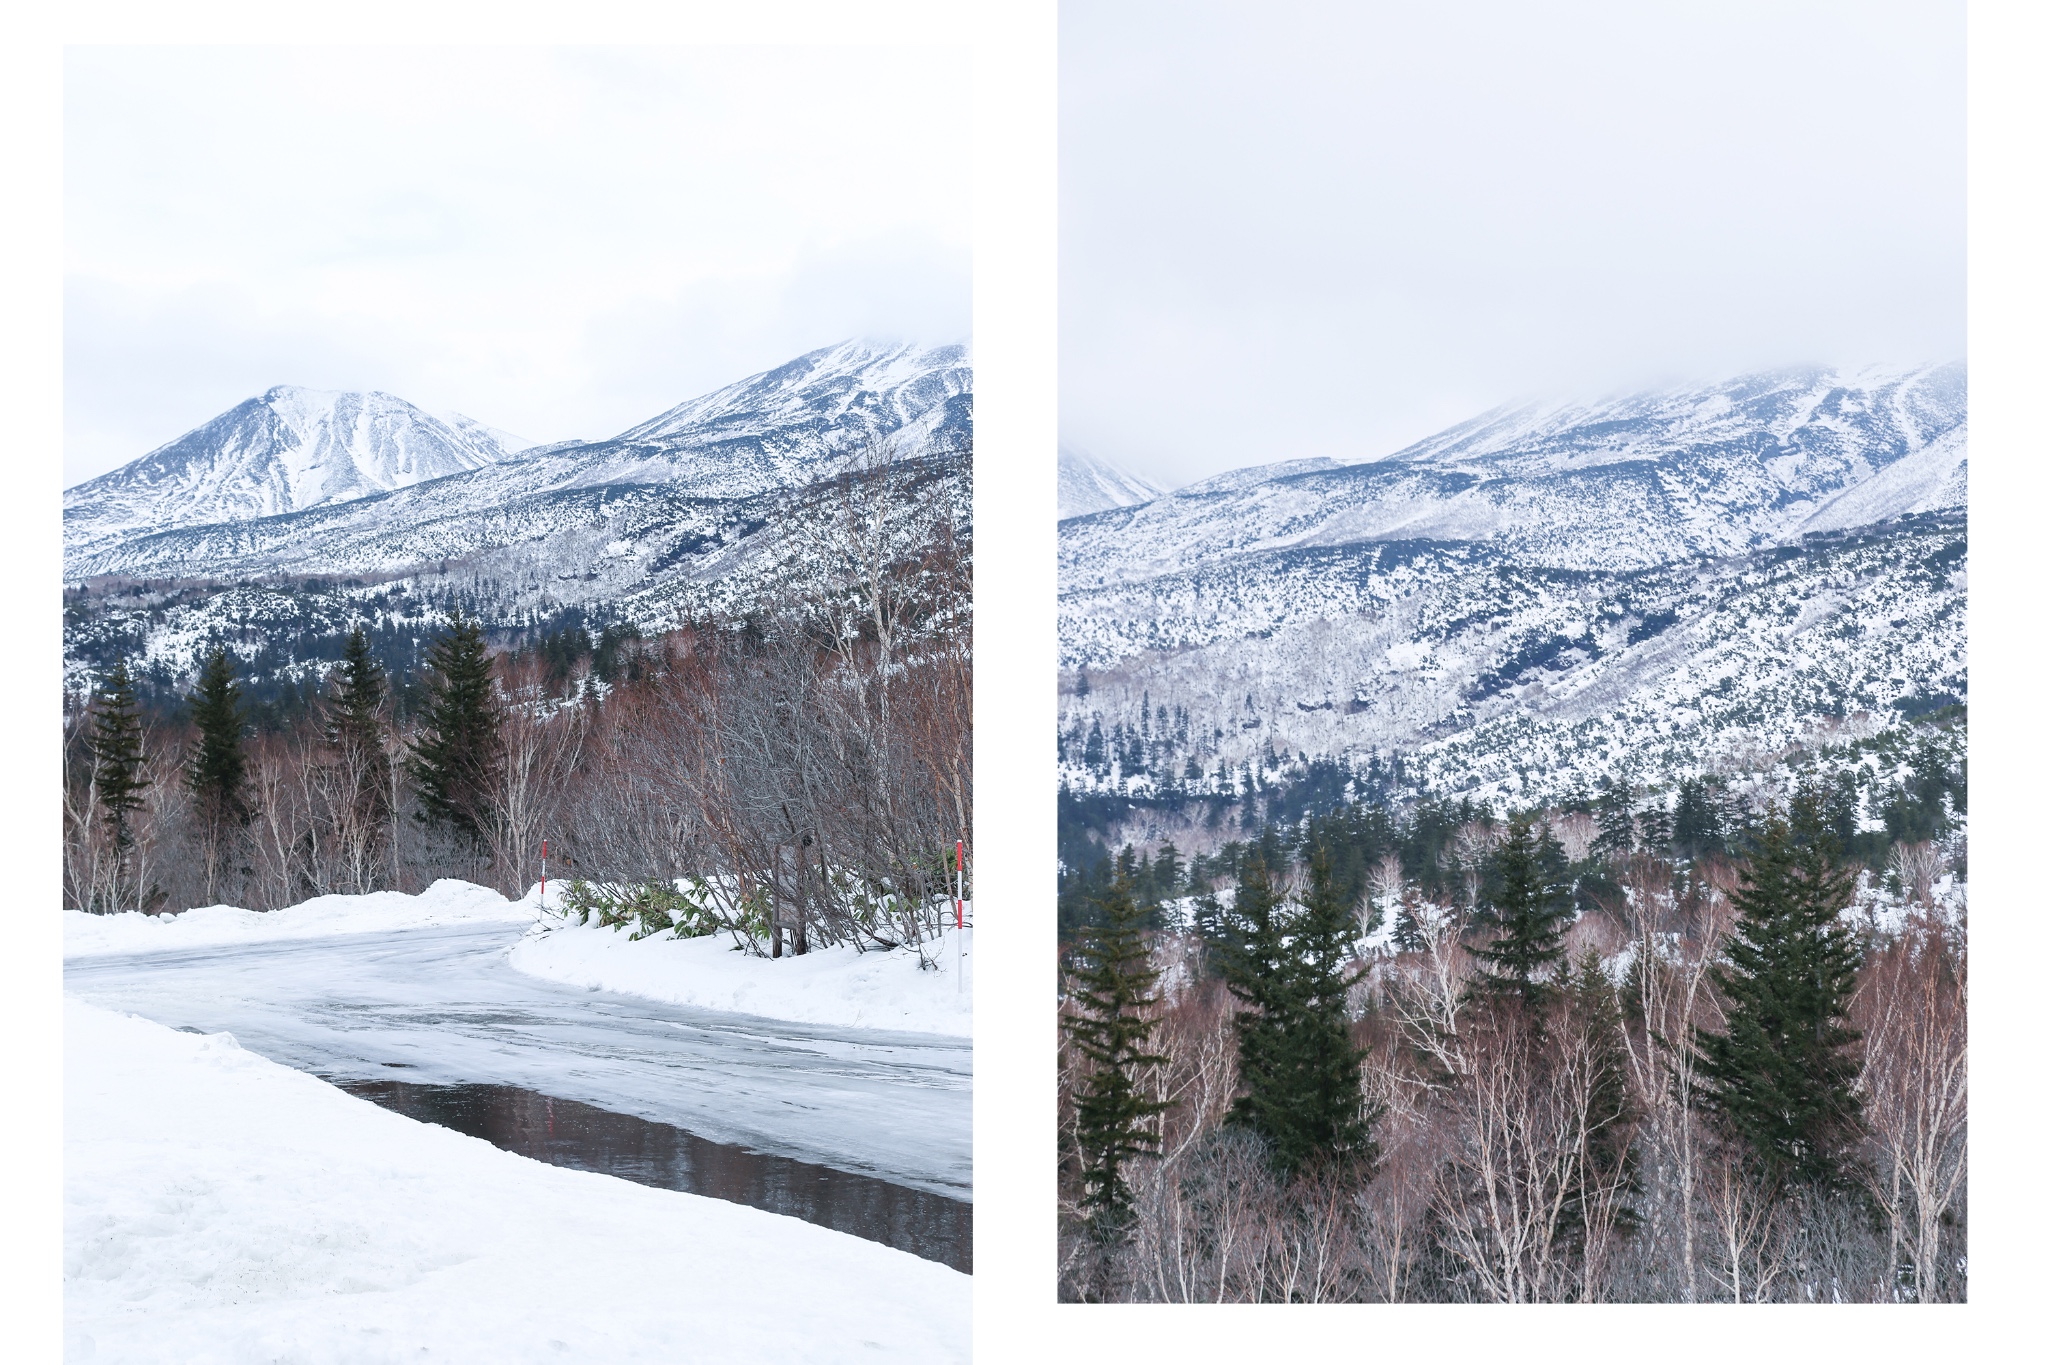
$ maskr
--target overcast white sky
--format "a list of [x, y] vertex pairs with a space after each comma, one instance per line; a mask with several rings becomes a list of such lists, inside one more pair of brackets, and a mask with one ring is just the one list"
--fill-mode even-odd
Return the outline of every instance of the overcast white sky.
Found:
[[1303, 456], [1379, 456], [1514, 396], [1583, 395], [1772, 366], [1959, 359], [1964, 343], [1964, 5], [1954, 2], [1391, 5], [1070, 3], [1061, 5], [1061, 430], [1076, 445], [1172, 486], [1235, 467]]
[[454, 410], [536, 440], [610, 436], [687, 398], [854, 334], [939, 342], [966, 340], [970, 326], [970, 68], [965, 52], [943, 49], [71, 48], [66, 62], [66, 486], [125, 463], [275, 384], [388, 391], [430, 410]]

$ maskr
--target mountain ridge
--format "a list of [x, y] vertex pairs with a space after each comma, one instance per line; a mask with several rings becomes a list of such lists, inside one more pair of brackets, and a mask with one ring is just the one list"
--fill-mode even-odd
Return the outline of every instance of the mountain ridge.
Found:
[[1497, 408], [1377, 460], [1296, 460], [1226, 472], [1148, 502], [1063, 521], [1058, 528], [1061, 780], [1076, 792], [1246, 792], [1266, 773], [1323, 759], [1376, 763], [1398, 757], [1424, 786], [1519, 800], [1662, 771], [1745, 772], [1826, 735], [1967, 704], [1967, 374], [1958, 363], [1864, 372], [1776, 371], [1588, 404], [1521, 404]]
[[[413, 561], [373, 549], [409, 527], [502, 521], [506, 509], [535, 506], [537, 500], [612, 487], [662, 485], [705, 498], [746, 498], [828, 477], [869, 444], [892, 441], [907, 447], [964, 442], [971, 423], [972, 371], [965, 347], [853, 341], [825, 347], [677, 406], [611, 440], [557, 442], [508, 453], [425, 477], [313, 500], [256, 497], [158, 507], [138, 516], [130, 498], [109, 497], [110, 508], [92, 506], [91, 493], [162, 482], [137, 476], [158, 453], [66, 492], [66, 577], [73, 580], [112, 573], [186, 575], [269, 571], [326, 560], [356, 572], [397, 572]], [[189, 441], [264, 400], [255, 398], [179, 440]], [[459, 432], [406, 403], [404, 408], [453, 435]], [[469, 549], [505, 543], [480, 530]], [[209, 516], [223, 506], [239, 515]], [[264, 472], [250, 481], [266, 487]]]
[[1814, 523], [1824, 506], [1885, 468], [1947, 440], [1939, 479], [1900, 487], [1887, 505], [1892, 516], [1961, 504], [1966, 486], [1966, 410], [1963, 367], [1953, 363], [1860, 377], [1819, 370], [1775, 371], [1604, 403], [1496, 409], [1383, 458], [1351, 462], [1317, 459], [1230, 471], [1147, 502], [1064, 523], [1060, 532], [1061, 585], [1135, 581], [1223, 558], [1283, 548], [1417, 538], [1497, 542], [1531, 563], [1570, 568], [1633, 569], [1699, 554], [1732, 554], [1793, 540], [1840, 518]]

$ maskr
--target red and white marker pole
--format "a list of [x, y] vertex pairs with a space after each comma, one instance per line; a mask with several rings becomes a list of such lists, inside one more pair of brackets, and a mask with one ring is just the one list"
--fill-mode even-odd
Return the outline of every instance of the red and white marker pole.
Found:
[[540, 890], [543, 900], [546, 892], [547, 874], [547, 840], [543, 839], [541, 847], [541, 877]]
[[964, 839], [956, 842], [956, 895], [955, 900], [956, 918], [955, 963], [956, 994], [964, 993], [963, 965], [964, 954]]

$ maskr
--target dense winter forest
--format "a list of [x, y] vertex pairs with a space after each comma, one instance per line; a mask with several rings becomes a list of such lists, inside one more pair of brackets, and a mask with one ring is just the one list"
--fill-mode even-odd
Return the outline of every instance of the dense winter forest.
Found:
[[196, 678], [119, 656], [97, 661], [97, 685], [65, 706], [64, 881], [69, 909], [162, 912], [222, 902], [269, 910], [328, 893], [417, 892], [440, 877], [463, 877], [518, 896], [540, 877], [543, 840], [554, 876], [573, 881], [584, 911], [644, 932], [727, 933], [750, 950], [775, 955], [829, 945], [924, 945], [950, 883], [950, 852], [971, 825], [971, 536], [955, 500], [928, 495], [934, 469], [966, 457], [904, 458], [877, 447], [840, 476], [805, 490], [782, 539], [793, 572], [751, 605], [644, 638], [629, 624], [569, 613], [508, 623], [483, 619], [458, 596], [422, 602], [367, 590], [362, 614], [312, 667], [260, 630], [205, 642]]
[[[1061, 1297], [1156, 1301], [1960, 1301], [1966, 1294], [1966, 784], [1959, 710], [1801, 764], [1784, 790], [1736, 792], [1697, 776], [1652, 793], [1616, 784], [1586, 798], [1512, 812], [1446, 799], [1387, 801], [1369, 773], [1315, 764], [1212, 808], [1184, 801], [1167, 811], [1063, 791], [1061, 821]], [[1194, 855], [1166, 840], [1109, 854], [1115, 834], [1149, 824], [1204, 835]]]

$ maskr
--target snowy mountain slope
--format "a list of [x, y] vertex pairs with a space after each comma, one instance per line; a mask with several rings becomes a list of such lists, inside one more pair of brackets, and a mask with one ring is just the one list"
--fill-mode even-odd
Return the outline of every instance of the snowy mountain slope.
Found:
[[466, 434], [495, 443], [499, 449], [509, 455], [531, 450], [541, 444], [507, 431], [478, 422], [460, 413], [449, 411], [434, 414], [447, 424]]
[[[1107, 608], [1125, 589], [1070, 598], [1061, 626], [1070, 664], [1115, 655], [1116, 663], [1088, 665], [1086, 695], [1070, 684], [1061, 699], [1062, 775], [1076, 790], [1155, 788], [1165, 782], [1215, 790], [1217, 767], [1272, 766], [1263, 756], [1404, 756], [1410, 774], [1439, 791], [1472, 791], [1520, 800], [1614, 777], [1731, 770], [1825, 736], [1959, 703], [1967, 696], [1966, 531], [1961, 513], [1944, 511], [1850, 532], [1810, 536], [1798, 546], [1616, 573], [1519, 566], [1485, 547], [1421, 543], [1337, 552], [1277, 552], [1260, 566], [1232, 566], [1231, 597], [1243, 613], [1225, 624], [1197, 604], [1219, 598], [1220, 579], [1161, 586], [1154, 615], [1116, 626]], [[1086, 762], [1090, 726], [1145, 735], [1139, 763]]]
[[194, 520], [164, 518], [118, 535], [76, 535], [67, 509], [66, 576], [74, 580], [96, 575], [232, 576], [282, 571], [398, 573], [418, 564], [527, 543], [587, 524], [593, 509], [631, 488], [658, 486], [694, 499], [742, 499], [800, 486], [835, 472], [873, 441], [891, 440], [909, 454], [935, 446], [965, 447], [971, 431], [972, 371], [964, 350], [847, 341], [694, 400], [612, 441], [560, 443], [529, 449], [518, 456], [352, 500]]
[[1638, 568], [1704, 554], [1734, 554], [1795, 539], [1806, 530], [1840, 527], [1856, 502], [1828, 507], [1876, 475], [1904, 464], [1878, 492], [1886, 516], [1960, 505], [1965, 440], [1965, 380], [1960, 364], [1894, 372], [1783, 372], [1588, 405], [1527, 406], [1495, 411], [1382, 459], [1346, 465], [1321, 459], [1231, 472], [1136, 507], [1108, 511], [1061, 525], [1061, 582], [1087, 586], [1136, 580], [1271, 549], [1405, 539], [1491, 542], [1524, 563], [1583, 570]]
[[[1347, 464], [1322, 458], [1232, 471], [1147, 502], [1060, 523], [1063, 775], [1075, 790], [1220, 790], [1219, 763], [1233, 774], [1286, 758], [1401, 756], [1411, 777], [1443, 790], [1518, 794], [1656, 766], [1695, 771], [1775, 752], [1836, 727], [1908, 717], [1966, 699], [1965, 371], [1956, 365], [1889, 371], [1776, 373], [1593, 404], [1503, 407], [1380, 460]], [[1148, 717], [1174, 717], [1163, 734]]]
[[133, 536], [171, 528], [271, 516], [358, 499], [498, 463], [511, 453], [506, 436], [458, 414], [437, 417], [388, 394], [332, 392], [278, 385], [128, 465], [65, 490], [64, 503], [66, 558]]
[[[674, 487], [649, 485], [567, 490], [535, 496], [479, 517], [457, 511], [419, 524], [399, 520], [362, 540], [335, 542], [336, 555], [296, 554], [291, 574], [265, 573], [248, 540], [292, 518], [179, 533], [195, 572], [175, 584], [68, 594], [64, 632], [66, 693], [88, 691], [121, 656], [138, 672], [165, 681], [189, 678], [211, 641], [224, 640], [249, 674], [298, 682], [323, 676], [353, 625], [427, 639], [444, 626], [453, 594], [491, 623], [526, 623], [576, 608], [651, 634], [715, 614], [743, 614], [817, 593], [834, 509], [831, 481], [803, 490], [778, 490], [743, 499], [700, 499]], [[963, 532], [972, 522], [971, 464], [964, 452], [905, 462], [897, 520], [944, 516]], [[251, 580], [239, 584], [196, 575], [210, 553], [246, 566]], [[409, 566], [395, 573], [377, 567], [395, 561]]]
[[1058, 517], [1063, 520], [1112, 508], [1142, 504], [1161, 496], [1165, 490], [1147, 480], [1123, 470], [1063, 442], [1058, 448]]
[[468, 476], [449, 492], [474, 508], [496, 507], [538, 492], [636, 484], [668, 484], [703, 498], [741, 498], [806, 484], [835, 473], [872, 442], [892, 441], [905, 450], [962, 443], [971, 424], [972, 367], [964, 346], [925, 348], [897, 343], [850, 341], [801, 356], [787, 364], [696, 398], [609, 440], [535, 449], [518, 460]]

